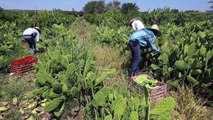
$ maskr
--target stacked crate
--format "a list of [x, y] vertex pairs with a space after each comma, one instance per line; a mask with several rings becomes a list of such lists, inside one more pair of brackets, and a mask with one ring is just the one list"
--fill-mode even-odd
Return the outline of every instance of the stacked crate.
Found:
[[31, 71], [34, 67], [34, 63], [35, 65], [38, 61], [38, 58], [34, 56], [26, 56], [26, 57], [18, 59], [12, 60], [11, 63], [11, 71], [16, 74], [21, 75], [22, 75], [28, 72], [29, 71]]

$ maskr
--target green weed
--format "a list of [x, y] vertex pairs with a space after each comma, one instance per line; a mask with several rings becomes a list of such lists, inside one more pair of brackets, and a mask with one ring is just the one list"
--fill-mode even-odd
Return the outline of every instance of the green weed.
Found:
[[[30, 82], [26, 80], [26, 76], [20, 79], [15, 77], [10, 77], [10, 76], [2, 81], [5, 81], [0, 83], [2, 84], [0, 85], [1, 87], [0, 89], [2, 89], [0, 94], [1, 94], [3, 100], [9, 100], [15, 97], [19, 97], [21, 95], [25, 92], [31, 89], [33, 89], [33, 85], [32, 87]], [[29, 81], [29, 78], [28, 79]]]
[[21, 118], [21, 113], [17, 112], [13, 113], [11, 113], [7, 114], [4, 118], [6, 120], [20, 120]]

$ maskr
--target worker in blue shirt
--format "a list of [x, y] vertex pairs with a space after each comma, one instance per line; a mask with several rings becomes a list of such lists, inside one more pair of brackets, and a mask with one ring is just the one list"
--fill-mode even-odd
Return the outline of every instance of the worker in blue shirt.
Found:
[[139, 66], [141, 59], [141, 51], [140, 47], [150, 47], [154, 53], [158, 53], [161, 51], [155, 46], [154, 42], [156, 38], [156, 36], [158, 36], [162, 33], [159, 30], [159, 29], [158, 25], [154, 24], [151, 28], [145, 28], [141, 30], [134, 32], [129, 36], [129, 45], [131, 50], [132, 56], [132, 61], [130, 70], [130, 77], [134, 77], [139, 70]]

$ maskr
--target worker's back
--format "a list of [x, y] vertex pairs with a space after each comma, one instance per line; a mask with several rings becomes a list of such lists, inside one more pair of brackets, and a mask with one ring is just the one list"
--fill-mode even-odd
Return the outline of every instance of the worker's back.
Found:
[[138, 31], [144, 29], [145, 27], [143, 23], [139, 20], [135, 20], [132, 22], [132, 26], [134, 30], [134, 31]]
[[30, 35], [34, 33], [38, 33], [38, 31], [36, 29], [32, 28], [27, 28], [23, 33], [23, 35]]

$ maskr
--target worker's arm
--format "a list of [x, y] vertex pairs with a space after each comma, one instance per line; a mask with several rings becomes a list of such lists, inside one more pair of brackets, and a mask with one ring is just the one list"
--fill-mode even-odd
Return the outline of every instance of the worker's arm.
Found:
[[154, 41], [155, 38], [149, 38], [147, 39], [146, 39], [148, 43], [148, 44], [155, 53], [159, 53], [161, 51], [155, 46]]
[[133, 30], [136, 31], [137, 31], [137, 23], [134, 21], [132, 24]]
[[35, 40], [36, 38], [36, 42], [39, 42], [40, 34], [39, 32], [35, 32], [37, 33]]

